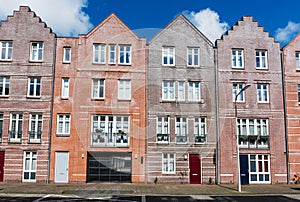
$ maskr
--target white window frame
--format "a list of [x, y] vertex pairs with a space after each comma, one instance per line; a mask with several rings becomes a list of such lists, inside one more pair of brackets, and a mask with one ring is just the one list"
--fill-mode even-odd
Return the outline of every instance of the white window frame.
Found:
[[173, 81], [169, 81], [167, 80], [162, 82], [162, 100], [169, 101], [174, 101], [175, 99], [175, 82]]
[[2, 96], [5, 97], [9, 96], [10, 84], [10, 77], [6, 76], [0, 76], [0, 90], [2, 87], [2, 91], [1, 89], [0, 93], [1, 98]]
[[[57, 117], [57, 126], [56, 135], [59, 136], [70, 136], [71, 122], [71, 115], [69, 114], [58, 114]], [[60, 125], [61, 127], [61, 132], [60, 129]]]
[[256, 56], [255, 54], [256, 60], [255, 65], [256, 63], [256, 69], [263, 70], [269, 69], [268, 68], [268, 52], [265, 50], [256, 50]]
[[[92, 79], [92, 98], [95, 99], [104, 99], [105, 97], [105, 79]], [[101, 93], [101, 88], [102, 90], [102, 96]]]
[[[238, 92], [239, 93], [245, 86], [245, 84], [243, 83], [233, 83], [232, 86], [232, 101], [235, 102], [235, 98]], [[246, 101], [245, 96], [245, 91], [242, 91], [238, 96], [236, 102], [244, 102]]]
[[116, 45], [114, 44], [110, 44], [109, 47], [109, 64], [116, 64]]
[[[29, 77], [28, 80], [28, 89], [27, 96], [30, 97], [34, 97], [38, 98], [41, 97], [41, 77]], [[33, 87], [33, 93], [31, 96], [31, 87]]]
[[118, 82], [118, 99], [121, 100], [131, 100], [131, 80], [125, 79], [120, 79]]
[[[39, 132], [42, 136], [43, 121], [43, 117], [42, 114], [38, 114], [38, 113], [36, 114], [30, 114], [29, 130], [30, 132], [34, 132], [34, 138], [30, 139], [30, 142], [40, 142], [41, 138], [41, 136], [39, 139], [38, 134]], [[33, 126], [34, 124], [34, 128]]]
[[243, 50], [241, 49], [232, 49], [232, 68], [237, 69], [243, 69], [244, 67], [244, 59]]
[[[24, 155], [23, 170], [23, 182], [36, 182], [36, 178], [37, 164], [37, 152], [35, 151], [24, 151]], [[25, 173], [28, 173], [29, 177], [29, 179], [25, 179]]]
[[3, 61], [11, 61], [12, 59], [13, 43], [12, 41], [0, 41], [0, 60]]
[[43, 52], [44, 47], [44, 43], [42, 42], [31, 42], [30, 59], [30, 61], [35, 62], [42, 62], [43, 60], [44, 50]]
[[196, 142], [196, 141], [194, 142], [198, 144], [202, 144], [206, 143], [207, 137], [206, 138], [207, 134], [207, 130], [206, 126], [207, 126], [206, 122], [206, 118], [204, 117], [195, 117], [194, 120], [194, 134], [195, 138], [198, 137], [205, 138], [205, 141], [203, 142]]
[[71, 63], [71, 47], [65, 47], [63, 48], [64, 52], [63, 59], [63, 63]]
[[269, 103], [269, 84], [263, 83], [258, 83], [257, 86], [257, 101], [260, 103]]
[[177, 84], [177, 95], [176, 97], [178, 101], [184, 101], [185, 99], [185, 82], [183, 81], [178, 81]]
[[295, 54], [296, 69], [296, 70], [300, 70], [300, 51], [296, 51]]
[[200, 48], [188, 48], [187, 51], [187, 66], [199, 67], [200, 65]]
[[119, 45], [119, 57], [118, 64], [123, 65], [131, 65], [131, 45]]
[[[197, 101], [197, 102], [201, 100], [201, 83], [199, 82], [188, 82], [188, 100], [191, 101]], [[197, 86], [198, 84], [198, 88]]]
[[184, 144], [188, 142], [188, 118], [186, 117], [176, 117], [175, 125], [175, 129], [176, 133], [175, 132], [176, 138], [176, 143], [178, 144], [182, 143]]
[[106, 44], [93, 44], [93, 63], [96, 64], [105, 64], [106, 60]]
[[68, 78], [62, 78], [61, 94], [61, 98], [64, 99], [68, 99], [69, 97], [69, 91], [70, 79]]
[[[9, 142], [21, 142], [23, 129], [23, 114], [19, 113], [11, 113], [10, 116], [10, 124], [9, 129], [11, 133], [9, 138]], [[14, 125], [14, 129], [13, 127]], [[21, 137], [18, 137], [19, 136]]]
[[175, 174], [176, 172], [176, 154], [174, 153], [162, 153], [162, 174]]
[[[270, 184], [271, 182], [270, 162], [270, 155], [268, 154], [249, 154], [248, 158], [249, 160], [249, 184]], [[255, 165], [254, 171], [253, 168], [251, 166], [252, 162], [251, 164], [252, 161]], [[252, 180], [252, 176], [256, 176], [256, 180]], [[262, 178], [263, 176], [263, 180], [259, 180], [260, 175]], [[267, 175], [269, 179], [267, 180], [265, 180], [266, 178]], [[263, 157], [260, 159], [258, 159], [259, 156]], [[251, 156], [255, 158], [251, 159]], [[261, 171], [259, 170], [261, 167]], [[266, 159], [264, 158], [267, 157]], [[258, 165], [260, 164], [261, 166]], [[267, 164], [267, 168], [266, 165], [266, 164]], [[266, 162], [268, 163], [264, 163]]]
[[162, 47], [162, 65], [165, 66], [175, 66], [175, 47]]

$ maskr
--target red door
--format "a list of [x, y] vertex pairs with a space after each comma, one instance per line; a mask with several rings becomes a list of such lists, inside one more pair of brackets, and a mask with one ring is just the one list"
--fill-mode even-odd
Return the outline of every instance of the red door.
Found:
[[190, 176], [190, 184], [200, 184], [201, 182], [201, 173], [200, 160], [199, 155], [195, 154], [189, 154], [189, 160]]
[[4, 158], [5, 154], [4, 156], [5, 152], [4, 151], [0, 151], [0, 182], [3, 182], [4, 170]]

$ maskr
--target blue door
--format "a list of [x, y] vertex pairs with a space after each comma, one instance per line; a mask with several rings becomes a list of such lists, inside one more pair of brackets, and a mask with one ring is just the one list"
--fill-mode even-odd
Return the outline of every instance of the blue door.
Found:
[[248, 155], [240, 155], [240, 170], [241, 180], [241, 184], [249, 184], [249, 174], [248, 159]]

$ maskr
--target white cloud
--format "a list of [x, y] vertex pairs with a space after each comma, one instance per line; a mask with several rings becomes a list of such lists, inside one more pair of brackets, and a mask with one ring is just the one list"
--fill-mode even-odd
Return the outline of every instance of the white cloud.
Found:
[[276, 30], [275, 39], [280, 42], [284, 43], [288, 42], [296, 36], [300, 31], [300, 23], [296, 23], [289, 21], [287, 26], [284, 28], [279, 28]]
[[29, 6], [36, 14], [38, 16], [58, 35], [67, 36], [75, 36], [78, 34], [84, 34], [88, 32], [92, 28], [92, 24], [90, 23], [89, 16], [81, 10], [88, 5], [88, 0], [0, 0], [0, 5], [6, 5], [0, 7], [0, 16], [1, 20], [6, 20], [8, 15], [12, 15], [14, 10], [19, 10], [19, 6], [24, 5]]
[[220, 22], [220, 19], [218, 13], [208, 8], [206, 9], [198, 11], [200, 12], [188, 11], [184, 11], [183, 13], [200, 31], [208, 38], [213, 42], [221, 37], [221, 35], [229, 29], [229, 25], [225, 22]]

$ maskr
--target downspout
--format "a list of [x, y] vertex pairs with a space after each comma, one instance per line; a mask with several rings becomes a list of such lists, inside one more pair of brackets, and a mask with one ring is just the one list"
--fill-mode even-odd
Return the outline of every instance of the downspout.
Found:
[[286, 100], [286, 94], [285, 83], [285, 79], [284, 74], [285, 76], [284, 65], [283, 53], [281, 50], [281, 64], [282, 78], [282, 82], [283, 98], [283, 102], [284, 108], [283, 106], [284, 112], [284, 118], [285, 136], [285, 142], [286, 152], [285, 150], [286, 156], [286, 160], [287, 178], [287, 184], [290, 184], [290, 174], [289, 159], [289, 155], [288, 140], [288, 136], [287, 121], [287, 117]]
[[50, 166], [51, 148], [52, 130], [53, 129], [52, 126], [53, 110], [54, 96], [54, 86], [55, 70], [56, 64], [55, 66], [56, 56], [56, 44], [57, 42], [56, 35], [53, 41], [54, 46], [53, 55], [52, 72], [52, 84], [51, 101], [50, 112], [49, 133], [48, 150], [48, 160], [47, 183], [48, 185], [50, 178]]
[[217, 167], [216, 165], [217, 173], [217, 184], [220, 184], [220, 145], [219, 140], [220, 142], [219, 133], [219, 97], [218, 80], [218, 72], [217, 57], [216, 48], [214, 48], [214, 53], [215, 77], [215, 96], [216, 102], [215, 100], [216, 120], [216, 151], [217, 155], [216, 158]]

